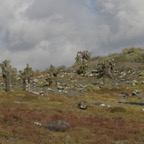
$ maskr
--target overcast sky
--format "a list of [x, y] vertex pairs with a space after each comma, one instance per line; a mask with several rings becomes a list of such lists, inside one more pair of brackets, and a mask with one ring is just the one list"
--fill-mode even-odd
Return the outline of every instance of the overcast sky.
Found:
[[7, 59], [11, 60], [13, 65], [21, 70], [28, 62], [34, 69], [44, 69], [48, 68], [50, 64], [57, 66], [65, 65], [69, 66], [73, 64], [77, 51], [81, 51], [86, 50], [92, 52], [93, 56], [102, 55], [113, 53], [121, 51], [124, 47], [144, 47], [144, 0], [0, 0], [0, 61]]

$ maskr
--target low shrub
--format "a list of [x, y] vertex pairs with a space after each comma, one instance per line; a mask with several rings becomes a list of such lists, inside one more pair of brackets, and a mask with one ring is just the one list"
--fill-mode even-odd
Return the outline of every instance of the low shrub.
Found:
[[97, 90], [98, 88], [95, 86], [91, 84], [88, 84], [88, 85], [84, 87], [84, 91], [93, 92]]
[[126, 112], [126, 109], [124, 107], [120, 107], [118, 106], [116, 107], [109, 107], [107, 110], [112, 113], [121, 112]]

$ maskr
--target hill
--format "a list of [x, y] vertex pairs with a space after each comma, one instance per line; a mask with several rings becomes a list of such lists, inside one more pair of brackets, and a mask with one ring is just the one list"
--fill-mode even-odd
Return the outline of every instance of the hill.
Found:
[[[46, 71], [33, 71], [29, 65], [20, 73], [12, 73], [10, 78], [12, 82], [10, 86], [11, 90], [5, 93], [5, 78], [1, 76], [0, 93], [0, 144], [7, 144], [53, 144], [57, 143], [62, 144], [140, 144], [144, 143], [144, 90], [143, 92], [144, 84], [144, 68], [143, 64], [144, 60], [144, 49], [140, 48], [126, 48], [120, 53], [111, 54], [107, 56], [100, 56], [89, 58], [83, 64], [83, 61], [75, 64], [69, 68], [62, 66], [58, 68], [51, 66]], [[30, 82], [28, 82], [28, 78], [30, 78]]]

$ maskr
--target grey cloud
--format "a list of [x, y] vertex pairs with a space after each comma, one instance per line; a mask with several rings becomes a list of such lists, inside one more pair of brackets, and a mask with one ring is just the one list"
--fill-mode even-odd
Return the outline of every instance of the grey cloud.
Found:
[[120, 0], [52, 0], [10, 0], [12, 1], [6, 0], [4, 1], [0, 0], [1, 3], [0, 8], [0, 49], [2, 52], [0, 59], [1, 60], [8, 58], [13, 62], [13, 64], [21, 68], [28, 62], [36, 69], [39, 68], [47, 68], [51, 64], [58, 66], [61, 65], [65, 65], [69, 66], [73, 64], [77, 51], [82, 50], [87, 50], [92, 51], [95, 55], [111, 53], [119, 50], [125, 47], [138, 46], [144, 46], [143, 40], [144, 34], [144, 12], [143, 8], [144, 2], [143, 0]]
[[78, 0], [54, 0], [56, 1], [48, 0], [44, 0], [38, 1], [40, 0], [35, 0], [33, 4], [34, 5], [32, 5], [27, 9], [26, 14], [30, 19], [40, 19], [50, 17], [54, 15], [62, 15], [66, 17], [74, 17], [76, 18], [78, 14], [79, 13], [80, 13], [82, 8], [83, 8], [84, 5], [80, 5], [85, 3], [83, 2], [79, 2], [82, 0], [76, 1]]
[[[134, 37], [135, 37], [135, 40], [139, 35], [143, 35], [144, 31], [144, 19], [143, 21], [144, 15], [144, 11], [142, 6], [140, 6], [144, 4], [144, 1], [140, 0], [137, 1], [131, 0], [126, 1], [122, 0], [121, 1], [115, 0], [103, 0], [99, 1], [96, 1], [96, 4], [99, 4], [99, 12], [101, 24], [106, 26], [109, 28], [108, 35], [109, 39], [114, 42], [118, 40], [124, 39], [130, 39]], [[114, 34], [113, 32], [114, 30]]]

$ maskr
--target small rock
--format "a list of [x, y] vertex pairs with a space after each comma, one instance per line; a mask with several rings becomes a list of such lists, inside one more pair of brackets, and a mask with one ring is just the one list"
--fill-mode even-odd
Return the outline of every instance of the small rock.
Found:
[[45, 94], [43, 93], [45, 92], [41, 91], [38, 93], [43, 96]]
[[78, 108], [85, 110], [87, 109], [87, 102], [86, 101], [82, 101], [78, 104]]
[[64, 74], [60, 76], [60, 78], [64, 78]]
[[126, 81], [127, 84], [130, 84], [130, 81]]
[[65, 137], [65, 141], [69, 142], [70, 140], [71, 142], [71, 136], [67, 135]]
[[65, 88], [65, 87], [58, 85], [57, 89], [58, 87], [58, 90], [64, 90]]
[[119, 83], [114, 84], [117, 86], [119, 86]]
[[139, 83], [135, 80], [133, 80], [131, 83], [132, 86], [135, 86]]
[[54, 90], [50, 88], [46, 89], [49, 91], [53, 91]]
[[69, 92], [67, 91], [62, 91], [66, 94]]
[[110, 106], [112, 105], [107, 105], [108, 108], [112, 107]]
[[144, 81], [142, 81], [142, 84], [144, 84]]
[[104, 85], [104, 82], [100, 82], [99, 85], [102, 85], [100, 86]]
[[136, 96], [140, 93], [139, 92], [138, 90], [134, 90], [132, 93], [132, 96]]
[[105, 107], [106, 105], [105, 104], [101, 104], [100, 107]]
[[58, 90], [59, 93], [62, 93], [62, 90]]
[[128, 97], [130, 95], [128, 93], [124, 92], [123, 92], [119, 95], [123, 97]]
[[46, 83], [42, 86], [45, 87], [47, 87], [51, 84], [47, 83]]
[[38, 126], [42, 126], [42, 124], [38, 122], [34, 122], [35, 125]]
[[51, 122], [50, 122], [47, 127], [49, 130], [59, 132], [64, 132], [69, 129], [70, 125], [70, 124], [62, 120], [55, 120]]

